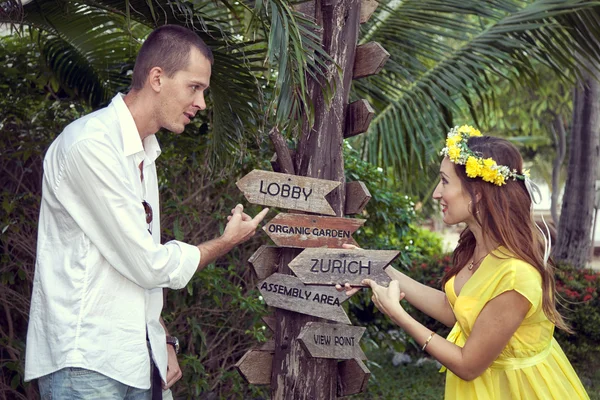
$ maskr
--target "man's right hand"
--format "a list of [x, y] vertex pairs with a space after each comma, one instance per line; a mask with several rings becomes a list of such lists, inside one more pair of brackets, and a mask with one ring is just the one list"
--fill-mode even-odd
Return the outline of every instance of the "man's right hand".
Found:
[[265, 217], [269, 210], [268, 208], [263, 209], [262, 211], [253, 218], [243, 212], [243, 205], [239, 204], [232, 210], [232, 215], [228, 217], [228, 222], [225, 228], [225, 230], [221, 238], [229, 243], [233, 246], [235, 246], [247, 240], [254, 235], [259, 224]]

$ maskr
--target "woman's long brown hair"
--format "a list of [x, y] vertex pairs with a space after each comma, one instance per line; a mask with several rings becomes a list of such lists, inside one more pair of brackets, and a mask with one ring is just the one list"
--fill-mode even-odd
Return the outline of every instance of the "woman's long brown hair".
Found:
[[[543, 294], [542, 307], [547, 318], [559, 328], [568, 332], [572, 332], [556, 308], [554, 265], [552, 259], [544, 264], [544, 240], [535, 223], [532, 211], [533, 204], [523, 181], [510, 179], [501, 187], [480, 179], [467, 177], [464, 166], [454, 164], [455, 170], [462, 183], [463, 190], [470, 194], [473, 206], [471, 210], [477, 222], [481, 225], [483, 234], [508, 250], [518, 258], [530, 264], [541, 273]], [[485, 158], [491, 157], [499, 165], [504, 165], [523, 174], [523, 161], [517, 148], [506, 140], [488, 136], [470, 137], [467, 144], [472, 151]], [[473, 256], [476, 244], [474, 235], [467, 226], [462, 232], [453, 255], [453, 267], [443, 276], [442, 285], [459, 272]], [[480, 194], [480, 201], [476, 201], [476, 194]]]

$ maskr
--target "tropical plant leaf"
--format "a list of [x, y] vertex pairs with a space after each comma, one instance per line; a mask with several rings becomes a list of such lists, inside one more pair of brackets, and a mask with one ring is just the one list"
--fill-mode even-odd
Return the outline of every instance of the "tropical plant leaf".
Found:
[[422, 192], [424, 187], [416, 183], [428, 181], [423, 174], [428, 164], [440, 161], [437, 152], [442, 146], [444, 136], [454, 119], [468, 109], [474, 121], [480, 124], [487, 111], [495, 106], [495, 98], [491, 89], [491, 77], [502, 77], [518, 84], [536, 85], [538, 65], [549, 67], [559, 78], [571, 83], [579, 70], [577, 56], [600, 61], [597, 37], [600, 30], [598, 2], [584, 1], [501, 1], [489, 2], [456, 0], [442, 1], [429, 0], [419, 1], [408, 0], [403, 2], [389, 1], [362, 30], [366, 33], [361, 41], [378, 41], [392, 55], [381, 74], [354, 82], [354, 97], [370, 99], [376, 111], [376, 116], [371, 124], [369, 134], [361, 138], [364, 156], [375, 164], [393, 168], [396, 176], [407, 187]]

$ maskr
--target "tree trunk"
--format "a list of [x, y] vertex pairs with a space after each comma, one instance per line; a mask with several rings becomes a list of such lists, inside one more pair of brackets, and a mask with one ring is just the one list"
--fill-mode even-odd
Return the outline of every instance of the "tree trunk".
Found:
[[[555, 261], [569, 264], [578, 267], [584, 267], [587, 263], [590, 252], [591, 234], [594, 206], [596, 170], [600, 154], [600, 83], [586, 72], [576, 87], [574, 92], [573, 119], [566, 186], [564, 192], [557, 239], [557, 244], [554, 248], [553, 254]], [[587, 65], [591, 71], [595, 67]]]
[[551, 195], [551, 215], [554, 226], [557, 226], [559, 221], [558, 212], [558, 200], [560, 192], [560, 180], [561, 170], [566, 154], [566, 134], [563, 117], [560, 114], [555, 116], [554, 120], [551, 127], [554, 139], [556, 152], [556, 156], [553, 161]]
[[[341, 81], [338, 68], [332, 64], [329, 69], [329, 82], [335, 82], [335, 91], [332, 101], [327, 105], [322, 88], [324, 82], [308, 81], [308, 90], [315, 110], [314, 127], [304, 123], [303, 134], [296, 151], [296, 175], [340, 181], [341, 185], [327, 197], [337, 216], [343, 216], [345, 196], [344, 189], [343, 137], [348, 96], [353, 73], [353, 67], [359, 27], [360, 4], [359, 0], [316, 0], [313, 9], [312, 4], [304, 5], [302, 9], [306, 14], [310, 9], [318, 25], [322, 27], [323, 48], [342, 70]], [[272, 399], [290, 400], [295, 399], [335, 399], [337, 391], [337, 360], [312, 358], [303, 348], [297, 338], [302, 327], [309, 321], [324, 321], [318, 318], [277, 308], [276, 315], [275, 350], [271, 383]], [[290, 274], [288, 264], [300, 251], [293, 249], [285, 249], [282, 254], [279, 272]]]

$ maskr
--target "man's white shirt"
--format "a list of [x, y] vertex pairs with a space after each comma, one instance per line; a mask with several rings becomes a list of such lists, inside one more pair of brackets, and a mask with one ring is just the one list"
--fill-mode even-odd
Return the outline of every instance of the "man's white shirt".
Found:
[[[129, 386], [140, 388], [150, 388], [150, 362], [146, 340], [146, 331], [150, 341], [154, 360], [166, 382], [167, 355], [164, 328], [158, 323], [163, 304], [162, 288], [181, 289], [191, 280], [201, 259], [198, 247], [175, 241], [160, 245], [160, 222], [158, 188], [155, 161], [161, 151], [155, 135], [147, 136], [142, 143], [133, 118], [119, 93], [107, 107], [79, 119], [68, 125], [52, 144], [45, 157], [35, 273], [27, 338], [25, 380], [29, 381], [66, 367], [78, 367], [96, 371]], [[152, 235], [148, 232], [143, 204], [144, 199], [153, 208]], [[143, 182], [140, 178], [139, 165], [143, 162]]]

